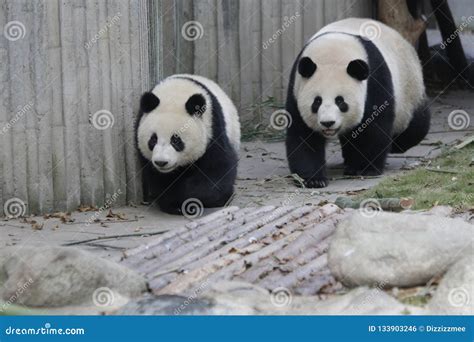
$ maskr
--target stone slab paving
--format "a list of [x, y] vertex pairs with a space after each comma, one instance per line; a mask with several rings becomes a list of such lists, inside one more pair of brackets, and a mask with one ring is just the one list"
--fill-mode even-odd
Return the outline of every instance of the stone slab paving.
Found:
[[[349, 179], [342, 176], [342, 160], [338, 145], [334, 143], [330, 144], [328, 156], [329, 174], [332, 179], [329, 186], [323, 189], [302, 189], [295, 187], [289, 175], [283, 142], [269, 143], [256, 141], [243, 144], [242, 149], [235, 197], [230, 205], [242, 208], [266, 205], [287, 206], [299, 206], [309, 203], [318, 204], [322, 201], [330, 201], [341, 195], [350, 194], [374, 186], [385, 176], [397, 173], [423, 159], [436, 157], [442, 150], [438, 142], [449, 145], [474, 132], [474, 93], [466, 91], [458, 91], [434, 97], [432, 107], [433, 118], [431, 132], [422, 144], [408, 151], [403, 155], [390, 155], [387, 162], [387, 170], [384, 176], [370, 179]], [[21, 219], [9, 220], [0, 219], [0, 247], [15, 245], [61, 245], [77, 241], [115, 235], [135, 234], [127, 237], [100, 240], [79, 246], [107, 259], [118, 260], [123, 259], [123, 253], [126, 249], [135, 248], [157, 238], [151, 235], [164, 230], [181, 228], [190, 221], [185, 218], [162, 213], [157, 209], [140, 205], [133, 207], [114, 208], [112, 213], [119, 214], [107, 219], [107, 211], [97, 214], [93, 212], [74, 212], [70, 215], [73, 222], [63, 222], [58, 218], [31, 217], [28, 223]], [[452, 110], [463, 109], [470, 114], [471, 122], [468, 130], [454, 131], [449, 127], [447, 117]], [[211, 213], [216, 210], [204, 210], [204, 216]], [[97, 222], [90, 223], [91, 217], [98, 218]]]

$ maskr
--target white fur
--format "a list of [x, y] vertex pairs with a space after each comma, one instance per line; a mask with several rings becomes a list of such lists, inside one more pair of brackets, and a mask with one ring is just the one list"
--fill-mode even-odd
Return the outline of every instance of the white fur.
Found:
[[[313, 93], [317, 91], [324, 92], [328, 98], [342, 95], [349, 105], [349, 113], [341, 113], [349, 120], [344, 120], [349, 125], [355, 123], [362, 117], [363, 105], [362, 99], [365, 99], [367, 81], [358, 82], [354, 80], [345, 72], [348, 62], [355, 59], [362, 59], [368, 61], [364, 48], [356, 38], [349, 35], [326, 33], [329, 32], [340, 32], [363, 36], [364, 27], [371, 26], [380, 32], [371, 40], [380, 51], [386, 62], [391, 73], [394, 88], [395, 106], [395, 118], [393, 130], [393, 134], [399, 133], [407, 128], [415, 109], [421, 104], [425, 97], [425, 90], [423, 81], [421, 65], [415, 50], [398, 32], [380, 22], [368, 19], [356, 18], [349, 18], [332, 23], [324, 27], [312, 37], [302, 56], [310, 56], [318, 67], [315, 75], [308, 81], [303, 80], [300, 75], [296, 76], [294, 93], [299, 102], [303, 98], [303, 107], [311, 106], [313, 100], [311, 91], [305, 88], [314, 88]], [[320, 111], [331, 118], [337, 118], [339, 112], [332, 107], [325, 109], [321, 106]], [[302, 113], [303, 119], [314, 129], [320, 129], [308, 113]], [[352, 97], [347, 95], [352, 92]]]
[[[346, 69], [350, 61], [357, 59], [367, 60], [366, 52], [362, 45], [350, 36], [342, 34], [332, 34], [318, 38], [307, 46], [301, 57], [310, 57], [317, 66], [315, 74], [308, 79], [302, 78], [298, 73], [296, 77], [294, 94], [298, 100], [298, 107], [302, 117], [308, 126], [317, 131], [322, 131], [324, 127], [319, 123], [323, 121], [335, 121], [333, 128], [343, 132], [354, 127], [362, 120], [367, 87], [366, 86], [367, 81], [358, 81], [348, 75]], [[342, 96], [349, 107], [349, 112], [341, 113], [335, 102], [336, 96]], [[316, 96], [320, 96], [323, 100], [317, 114], [312, 113], [311, 106]]]
[[[210, 96], [202, 87], [188, 79], [178, 78], [184, 76], [196, 79], [207, 87], [216, 97], [223, 108], [226, 125], [226, 133], [232, 145], [238, 150], [240, 142], [240, 126], [237, 111], [228, 97], [215, 83], [202, 77], [187, 75], [173, 75], [160, 82], [152, 91], [160, 100], [158, 107], [148, 114], [144, 114], [138, 127], [138, 147], [146, 159], [153, 161], [168, 161], [167, 166], [158, 169], [162, 172], [169, 172], [179, 166], [184, 166], [198, 159], [204, 154], [212, 136], [212, 102]], [[195, 94], [201, 94], [206, 99], [206, 109], [199, 118], [191, 116], [186, 110], [185, 105], [189, 98]], [[170, 140], [173, 134], [177, 134], [185, 144], [184, 150], [180, 152], [176, 151], [170, 144]], [[152, 152], [148, 147], [148, 143], [154, 132], [159, 139]]]
[[204, 85], [215, 95], [219, 102], [222, 108], [224, 118], [226, 125], [226, 132], [230, 142], [238, 153], [240, 149], [240, 145], [241, 133], [240, 124], [238, 112], [235, 106], [232, 101], [224, 91], [213, 81], [202, 76], [186, 74], [181, 75], [174, 75], [177, 76], [183, 76], [191, 78], [196, 80]]

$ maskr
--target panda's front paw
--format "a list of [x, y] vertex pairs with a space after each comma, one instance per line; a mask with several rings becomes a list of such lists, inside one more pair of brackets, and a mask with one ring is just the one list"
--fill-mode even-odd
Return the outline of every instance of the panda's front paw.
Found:
[[323, 188], [327, 186], [328, 185], [328, 181], [327, 178], [313, 178], [311, 179], [305, 179], [303, 183], [306, 188]]

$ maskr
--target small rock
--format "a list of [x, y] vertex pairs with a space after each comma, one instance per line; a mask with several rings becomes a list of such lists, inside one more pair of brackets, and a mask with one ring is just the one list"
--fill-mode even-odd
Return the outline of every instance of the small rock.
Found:
[[328, 260], [331, 271], [340, 281], [349, 286], [367, 285], [372, 286], [413, 286], [425, 284], [434, 276], [443, 274], [447, 269], [470, 249], [473, 241], [474, 226], [460, 219], [453, 219], [431, 215], [403, 214], [380, 212], [366, 213], [356, 212], [349, 218], [339, 224], [329, 248]]
[[23, 247], [9, 247], [0, 251], [0, 296], [5, 302], [19, 304], [32, 307], [57, 307], [80, 304], [93, 303], [97, 306], [106, 306], [114, 304], [114, 298], [118, 302], [123, 302], [123, 297], [135, 297], [146, 291], [147, 287], [145, 279], [126, 267], [95, 256], [90, 253], [75, 248], [59, 247]]
[[460, 260], [452, 266], [444, 276], [439, 285], [432, 299], [428, 304], [429, 314], [454, 315], [474, 315], [474, 255], [471, 254]]

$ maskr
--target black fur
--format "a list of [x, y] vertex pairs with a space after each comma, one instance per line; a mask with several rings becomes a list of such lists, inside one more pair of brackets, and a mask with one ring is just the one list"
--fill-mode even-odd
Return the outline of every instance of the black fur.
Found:
[[298, 70], [301, 76], [305, 78], [309, 78], [313, 75], [317, 68], [316, 64], [308, 57], [302, 57], [300, 61], [298, 66]]
[[295, 78], [299, 60], [302, 52], [300, 52], [291, 70], [286, 106], [286, 110], [290, 113], [292, 119], [287, 131], [286, 146], [287, 157], [290, 169], [292, 173], [297, 173], [304, 181], [306, 187], [323, 187], [327, 186], [327, 182], [325, 162], [325, 138], [319, 133], [314, 131], [307, 126], [302, 119], [298, 109], [296, 100], [293, 91]]
[[[207, 92], [212, 102], [212, 138], [203, 156], [191, 164], [177, 169], [170, 173], [159, 173], [148, 160], [139, 153], [142, 169], [142, 177], [144, 198], [145, 202], [157, 202], [163, 211], [172, 214], [182, 214], [181, 208], [184, 201], [191, 198], [199, 199], [205, 207], [217, 207], [224, 206], [233, 193], [237, 170], [238, 157], [226, 134], [225, 123], [220, 103], [214, 95], [201, 83], [190, 78], [181, 77], [197, 84]], [[137, 139], [138, 124], [144, 113], [140, 111], [135, 130]]]
[[391, 153], [404, 153], [410, 148], [416, 145], [422, 141], [428, 132], [430, 127], [430, 114], [429, 109], [426, 102], [417, 108], [414, 113], [409, 125], [406, 130], [399, 134], [394, 137], [392, 144]]
[[156, 96], [151, 92], [147, 92], [142, 95], [140, 103], [140, 107], [141, 109], [144, 113], [148, 113], [152, 111], [159, 105], [160, 101], [158, 97]]
[[345, 102], [343, 97], [341, 96], [337, 96], [335, 99], [335, 104], [337, 105], [341, 112], [347, 112], [349, 108], [348, 104]]
[[[372, 42], [356, 36], [367, 51], [368, 63], [351, 62], [352, 66], [347, 71], [353, 77], [360, 79], [367, 77], [367, 93], [363, 118], [360, 124], [351, 131], [344, 133], [339, 137], [341, 144], [345, 167], [344, 174], [349, 175], [377, 175], [383, 172], [387, 155], [392, 150], [392, 133], [395, 106], [392, 79], [389, 68], [380, 52]], [[308, 127], [301, 118], [293, 90], [294, 86], [296, 70], [301, 52], [291, 70], [286, 106], [286, 110], [291, 114], [292, 124], [287, 131], [286, 143], [287, 155], [291, 172], [296, 173], [304, 179], [306, 187], [325, 187], [328, 183], [326, 173], [325, 148], [326, 139], [319, 133]], [[425, 107], [424, 110], [415, 112], [412, 122], [406, 132], [395, 138], [395, 142], [403, 149], [411, 147], [422, 139], [427, 133], [429, 126], [429, 112]], [[384, 108], [376, 112], [375, 108]], [[363, 124], [370, 120], [369, 124]]]
[[185, 105], [185, 107], [188, 113], [193, 116], [201, 116], [206, 110], [206, 102], [204, 97], [200, 94], [193, 94], [188, 100]]
[[347, 73], [352, 77], [360, 81], [367, 79], [369, 75], [369, 67], [365, 61], [358, 59], [350, 62], [347, 67]]

